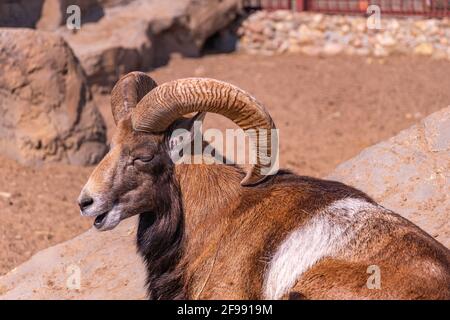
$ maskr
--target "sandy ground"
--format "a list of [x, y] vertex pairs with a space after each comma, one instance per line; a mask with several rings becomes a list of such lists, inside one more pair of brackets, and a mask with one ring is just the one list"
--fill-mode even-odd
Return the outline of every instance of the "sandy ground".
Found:
[[[336, 57], [323, 59], [297, 55], [273, 57], [252, 56], [234, 54], [230, 55], [213, 55], [198, 59], [173, 58], [170, 64], [151, 73], [159, 83], [178, 78], [194, 76], [211, 77], [231, 82], [250, 92], [266, 106], [280, 130], [280, 154], [281, 166], [289, 168], [299, 173], [316, 176], [324, 176], [338, 164], [354, 156], [364, 148], [389, 137], [408, 127], [425, 116], [450, 104], [450, 63], [422, 58], [394, 57], [384, 60], [369, 60], [363, 58]], [[80, 218], [75, 200], [92, 169], [58, 164], [51, 164], [38, 168], [28, 168], [4, 157], [0, 157], [0, 275], [27, 259], [38, 250], [71, 238], [90, 227], [92, 220]], [[96, 95], [96, 99], [112, 133], [113, 125], [109, 109], [109, 96]], [[215, 115], [207, 118], [207, 127], [224, 127], [229, 122]]]

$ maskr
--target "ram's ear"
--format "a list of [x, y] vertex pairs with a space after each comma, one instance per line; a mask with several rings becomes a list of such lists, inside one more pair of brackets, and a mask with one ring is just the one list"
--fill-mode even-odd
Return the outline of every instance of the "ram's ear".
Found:
[[202, 127], [203, 121], [206, 115], [206, 112], [200, 112], [191, 117], [184, 117], [174, 122], [170, 127], [166, 138], [169, 151], [173, 160], [178, 156], [183, 157], [183, 151], [186, 147], [191, 145], [196, 138], [201, 139], [202, 133]]
[[117, 126], [119, 121], [128, 117], [141, 99], [149, 92], [157, 86], [156, 82], [149, 76], [142, 72], [130, 72], [118, 81], [112, 90], [111, 95], [111, 108], [114, 120]]

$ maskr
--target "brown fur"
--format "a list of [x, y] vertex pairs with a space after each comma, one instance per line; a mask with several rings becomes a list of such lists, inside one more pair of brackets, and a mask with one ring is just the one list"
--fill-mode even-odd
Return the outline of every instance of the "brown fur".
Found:
[[[261, 298], [261, 288], [265, 267], [275, 249], [288, 233], [304, 224], [318, 211], [336, 200], [350, 196], [372, 200], [359, 191], [339, 183], [298, 176], [283, 171], [269, 182], [256, 188], [246, 189], [238, 187], [242, 174], [236, 168], [227, 166], [193, 166], [183, 165], [175, 169], [180, 182], [185, 205], [186, 231], [189, 239], [187, 252], [190, 262], [186, 267], [190, 298], [225, 298], [236, 299]], [[450, 299], [450, 256], [448, 250], [414, 225], [394, 214], [385, 214], [362, 229], [357, 243], [353, 243], [341, 256], [345, 261], [325, 258], [302, 276], [292, 291], [311, 299], [338, 299], [395, 298], [400, 299], [433, 298]], [[374, 264], [379, 265], [382, 271], [382, 290], [367, 289], [367, 267]], [[430, 270], [430, 266], [435, 267], [437, 271]], [[213, 178], [216, 183], [209, 183]]]
[[[98, 195], [106, 205], [123, 204], [122, 219], [140, 213], [140, 223], [138, 233], [138, 249], [147, 263], [149, 296], [154, 299], [188, 298], [193, 299], [262, 299], [263, 282], [268, 263], [277, 248], [290, 232], [304, 225], [316, 214], [335, 201], [349, 197], [362, 199], [374, 203], [366, 194], [340, 183], [300, 176], [284, 171], [254, 187], [241, 187], [240, 182], [245, 175], [241, 169], [232, 165], [174, 165], [167, 154], [166, 135], [150, 134], [132, 131], [130, 119], [120, 121], [111, 151], [94, 171], [84, 191]], [[357, 236], [335, 257], [321, 260], [303, 274], [285, 298], [330, 299], [450, 299], [450, 251], [410, 222], [380, 207], [377, 216], [360, 225]], [[382, 289], [366, 289], [367, 267], [374, 264], [379, 265], [382, 271]]]

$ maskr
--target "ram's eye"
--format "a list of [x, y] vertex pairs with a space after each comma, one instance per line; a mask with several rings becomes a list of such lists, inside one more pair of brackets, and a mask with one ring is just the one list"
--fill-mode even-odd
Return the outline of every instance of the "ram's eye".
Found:
[[143, 163], [147, 163], [151, 162], [151, 161], [153, 158], [153, 156], [144, 156], [146, 157], [142, 156], [144, 157], [139, 157], [135, 159], [134, 158], [134, 162]]

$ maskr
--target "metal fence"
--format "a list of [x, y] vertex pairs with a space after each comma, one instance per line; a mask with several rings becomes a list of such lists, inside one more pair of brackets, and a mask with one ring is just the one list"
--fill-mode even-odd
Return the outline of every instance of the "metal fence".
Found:
[[450, 0], [244, 0], [244, 7], [257, 10], [262, 9], [272, 10], [279, 9], [286, 9], [298, 11], [308, 11], [328, 13], [365, 14], [367, 9], [370, 5], [377, 5], [380, 9], [382, 14], [403, 15], [417, 15], [433, 17], [450, 17]]
[[244, 7], [248, 9], [256, 9], [254, 10], [263, 9], [271, 10], [282, 9], [295, 9], [294, 2], [290, 0], [244, 0]]

